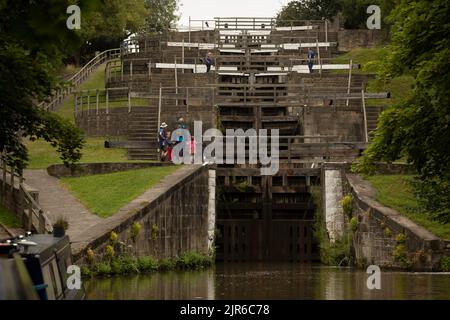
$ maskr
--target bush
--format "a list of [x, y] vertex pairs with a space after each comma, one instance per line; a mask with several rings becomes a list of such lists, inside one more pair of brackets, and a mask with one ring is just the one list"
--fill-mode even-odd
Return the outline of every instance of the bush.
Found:
[[353, 196], [350, 194], [343, 197], [341, 202], [343, 207], [343, 211], [345, 215], [346, 215], [350, 218], [352, 216], [353, 206]]
[[384, 229], [384, 233], [385, 237], [391, 237], [392, 235], [392, 234], [391, 230], [387, 227]]
[[169, 259], [161, 259], [159, 263], [159, 268], [157, 268], [161, 271], [166, 271], [174, 269], [175, 265], [175, 262], [173, 260]]
[[441, 271], [446, 272], [450, 272], [450, 257], [448, 256], [443, 256], [440, 261], [440, 265]]
[[132, 242], [136, 242], [139, 236], [141, 229], [141, 224], [138, 222], [134, 222], [132, 226], [131, 227], [131, 239], [134, 241]]
[[352, 232], [356, 232], [358, 228], [359, 222], [358, 224], [358, 219], [357, 217], [353, 217], [350, 219], [349, 226], [350, 224], [350, 229]]
[[109, 245], [106, 246], [106, 251], [105, 253], [106, 257], [110, 260], [114, 258], [115, 254], [115, 252], [113, 246]]
[[104, 263], [98, 263], [94, 268], [94, 274], [100, 276], [110, 275], [112, 270], [110, 264]]
[[176, 267], [180, 269], [186, 269], [191, 270], [208, 267], [211, 266], [212, 262], [211, 260], [208, 256], [204, 255], [194, 252], [187, 252], [181, 256], [176, 259], [175, 262]]
[[137, 266], [139, 271], [142, 273], [152, 272], [158, 270], [158, 263], [154, 258], [150, 257], [139, 257], [137, 261]]

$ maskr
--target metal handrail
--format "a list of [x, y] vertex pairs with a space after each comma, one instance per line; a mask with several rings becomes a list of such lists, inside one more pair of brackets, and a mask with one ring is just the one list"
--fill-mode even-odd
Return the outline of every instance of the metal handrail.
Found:
[[120, 57], [121, 51], [120, 47], [115, 49], [109, 49], [102, 52], [97, 55], [86, 64], [80, 70], [67, 80], [69, 87], [59, 89], [55, 91], [51, 98], [49, 102], [42, 102], [37, 106], [47, 111], [56, 111], [56, 108], [72, 93], [74, 88], [76, 88], [84, 82], [92, 72], [102, 64], [107, 61], [115, 59]]

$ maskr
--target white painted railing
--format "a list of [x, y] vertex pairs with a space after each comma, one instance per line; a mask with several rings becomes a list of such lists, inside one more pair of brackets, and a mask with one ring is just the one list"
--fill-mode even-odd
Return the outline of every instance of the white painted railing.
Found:
[[38, 105], [41, 108], [47, 111], [56, 111], [57, 107], [61, 105], [66, 98], [75, 90], [101, 65], [106, 62], [120, 57], [121, 51], [120, 47], [115, 49], [110, 49], [102, 52], [97, 55], [92, 59], [75, 74], [67, 80], [68, 84], [66, 87], [56, 90], [48, 102], [43, 102]]

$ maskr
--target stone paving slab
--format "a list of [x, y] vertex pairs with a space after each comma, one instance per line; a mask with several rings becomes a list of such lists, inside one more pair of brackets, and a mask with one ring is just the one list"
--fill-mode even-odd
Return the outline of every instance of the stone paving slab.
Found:
[[57, 178], [49, 176], [46, 170], [25, 170], [24, 177], [27, 184], [39, 190], [39, 202], [41, 207], [53, 224], [60, 216], [64, 216], [69, 221], [69, 228], [67, 232], [71, 240], [76, 238], [87, 229], [103, 221], [103, 219], [93, 214], [77, 199], [69, 191], [64, 189]]

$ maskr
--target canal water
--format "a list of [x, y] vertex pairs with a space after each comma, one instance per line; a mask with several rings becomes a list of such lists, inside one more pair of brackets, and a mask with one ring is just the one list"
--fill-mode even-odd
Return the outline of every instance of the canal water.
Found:
[[187, 272], [170, 272], [136, 276], [93, 279], [85, 283], [88, 299], [115, 300], [137, 299], [154, 300], [189, 299], [321, 299], [450, 299], [450, 273], [417, 273], [381, 271], [381, 290], [369, 290], [366, 284], [368, 276], [365, 271], [348, 268], [329, 267], [317, 265], [304, 265], [284, 263], [243, 263], [235, 264], [218, 264], [213, 268], [205, 271]]

